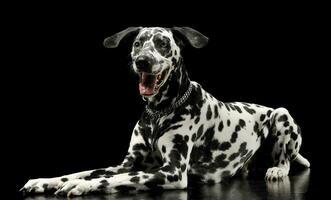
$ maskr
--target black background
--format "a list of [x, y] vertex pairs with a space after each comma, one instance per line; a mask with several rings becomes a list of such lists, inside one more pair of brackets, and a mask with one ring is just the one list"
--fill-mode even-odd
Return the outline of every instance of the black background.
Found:
[[5, 156], [13, 173], [9, 181], [13, 184], [13, 191], [17, 191], [29, 178], [50, 177], [118, 164], [126, 154], [132, 129], [139, 117], [144, 105], [138, 91], [138, 80], [130, 68], [130, 37], [116, 49], [104, 49], [102, 43], [104, 38], [124, 29], [129, 26], [189, 26], [201, 32], [210, 38], [208, 46], [203, 49], [194, 49], [187, 46], [183, 52], [185, 61], [191, 79], [200, 83], [208, 91], [223, 102], [236, 101], [252, 102], [272, 107], [286, 107], [301, 126], [303, 133], [303, 141], [302, 154], [311, 161], [316, 185], [321, 179], [319, 167], [323, 164], [320, 152], [324, 147], [319, 145], [321, 136], [325, 133], [321, 115], [327, 109], [323, 104], [327, 92], [323, 69], [324, 65], [319, 63], [323, 54], [319, 47], [321, 32], [316, 10], [308, 5], [258, 5], [237, 5], [233, 6], [200, 4], [191, 7], [179, 6], [174, 1], [157, 5], [152, 2], [151, 7], [146, 7], [147, 2], [127, 5], [103, 4], [96, 5], [82, 4], [50, 4], [22, 5], [7, 17], [13, 19], [7, 29], [13, 39], [8, 39], [10, 44], [7, 68], [10, 72], [5, 85], [9, 93], [7, 107], [9, 111], [7, 117], [9, 128], [5, 135], [10, 137], [10, 152], [6, 151]]

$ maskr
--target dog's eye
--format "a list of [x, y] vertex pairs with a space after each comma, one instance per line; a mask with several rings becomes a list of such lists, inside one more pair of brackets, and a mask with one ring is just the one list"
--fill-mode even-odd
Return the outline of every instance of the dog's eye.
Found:
[[163, 41], [162, 43], [161, 41], [161, 47], [167, 47], [167, 43]]
[[140, 45], [140, 43], [141, 42], [138, 41], [134, 42], [134, 46], [137, 47], [141, 46]]

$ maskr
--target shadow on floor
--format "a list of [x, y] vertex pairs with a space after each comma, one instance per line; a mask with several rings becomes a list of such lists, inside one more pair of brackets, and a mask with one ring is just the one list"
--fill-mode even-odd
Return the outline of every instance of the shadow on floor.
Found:
[[[256, 180], [237, 178], [228, 182], [223, 184], [190, 186], [187, 191], [183, 190], [166, 191], [157, 193], [145, 192], [134, 194], [121, 194], [99, 195], [92, 195], [72, 198], [75, 200], [111, 200], [115, 199], [126, 200], [152, 200], [156, 199], [161, 200], [176, 200], [199, 199], [211, 199], [234, 200], [254, 199], [258, 200], [271, 199], [269, 200], [278, 199], [286, 200], [289, 199], [293, 199], [297, 200], [306, 199], [310, 181], [310, 169], [306, 169], [296, 174], [285, 178], [281, 181], [268, 183], [262, 179]], [[55, 200], [68, 199], [64, 197], [58, 197], [50, 195], [40, 195], [27, 197], [24, 200]]]

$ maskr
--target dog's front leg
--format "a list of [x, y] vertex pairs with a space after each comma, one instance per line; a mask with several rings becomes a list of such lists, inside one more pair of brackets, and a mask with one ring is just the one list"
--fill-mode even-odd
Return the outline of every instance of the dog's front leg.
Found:
[[113, 193], [124, 190], [129, 191], [156, 189], [182, 189], [187, 187], [187, 168], [189, 160], [189, 156], [192, 149], [193, 144], [188, 135], [183, 135], [171, 133], [170, 134], [166, 134], [159, 139], [158, 146], [160, 150], [162, 158], [164, 162], [162, 166], [154, 173], [150, 173], [141, 171], [119, 174], [113, 176], [109, 178], [101, 178], [89, 180], [75, 180], [65, 183], [57, 192], [57, 194], [78, 195], [86, 194], [92, 192]]
[[[89, 180], [96, 179], [101, 177], [108, 178], [116, 174], [129, 172], [138, 166], [142, 165], [142, 161], [144, 157], [147, 153], [146, 150], [147, 148], [145, 144], [144, 140], [139, 132], [138, 123], [137, 124], [132, 135], [128, 151], [128, 153], [123, 161], [120, 165], [112, 167], [96, 169], [97, 170], [90, 170], [62, 176], [58, 177], [50, 178], [45, 178], [31, 179], [25, 184], [21, 190], [24, 193], [33, 193], [54, 192], [60, 188], [64, 184], [71, 181], [76, 180]], [[139, 148], [136, 147], [139, 146]]]

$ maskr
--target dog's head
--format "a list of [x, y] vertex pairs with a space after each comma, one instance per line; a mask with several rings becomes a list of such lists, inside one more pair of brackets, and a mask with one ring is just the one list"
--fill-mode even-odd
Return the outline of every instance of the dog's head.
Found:
[[194, 48], [202, 48], [207, 44], [208, 38], [192, 28], [186, 27], [175, 27], [171, 28], [151, 27], [146, 28], [138, 27], [130, 27], [104, 40], [104, 46], [108, 48], [113, 48], [117, 47], [122, 39], [129, 34], [138, 34], [134, 40], [131, 53], [133, 64], [133, 69], [140, 76], [139, 88], [140, 94], [143, 96], [150, 97], [156, 95], [161, 87], [162, 87], [176, 67], [180, 59], [180, 54], [182, 43], [181, 38], [189, 42]]

